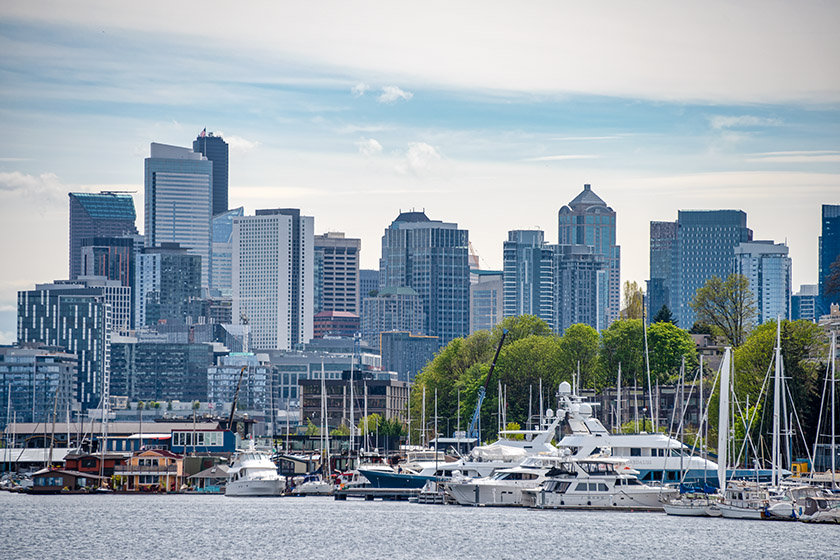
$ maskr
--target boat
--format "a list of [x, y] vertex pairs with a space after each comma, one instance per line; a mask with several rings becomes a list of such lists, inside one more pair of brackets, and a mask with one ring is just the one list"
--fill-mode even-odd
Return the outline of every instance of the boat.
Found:
[[328, 496], [333, 494], [334, 490], [334, 484], [330, 481], [324, 479], [318, 474], [303, 476], [303, 480], [295, 484], [290, 493], [295, 496]]
[[743, 519], [768, 519], [767, 508], [770, 504], [770, 494], [767, 488], [754, 481], [733, 480], [727, 484], [723, 499], [717, 506], [721, 515], [726, 518]]
[[824, 523], [829, 523], [840, 524], [840, 496], [831, 496], [826, 495], [815, 497], [809, 497], [805, 499], [803, 507], [799, 516], [799, 520], [803, 522]]
[[712, 488], [707, 486], [703, 488], [685, 488], [682, 484], [680, 489], [681, 493], [678, 497], [663, 502], [663, 508], [668, 515], [701, 517], [708, 516], [716, 517], [721, 515], [718, 505], [722, 498], [720, 494], [716, 492], [717, 488]]
[[643, 483], [626, 469], [626, 460], [609, 457], [590, 457], [586, 458], [570, 458], [548, 473], [547, 479], [537, 488], [522, 489], [522, 504], [527, 507], [542, 509], [590, 509], [663, 511], [663, 501], [674, 497], [677, 493], [677, 489], [661, 486], [650, 486]]
[[229, 470], [224, 495], [233, 497], [248, 496], [281, 496], [285, 490], [285, 479], [278, 474], [276, 465], [272, 462], [270, 453], [258, 450], [254, 447], [253, 440], [249, 440], [250, 444], [248, 448], [239, 452]]

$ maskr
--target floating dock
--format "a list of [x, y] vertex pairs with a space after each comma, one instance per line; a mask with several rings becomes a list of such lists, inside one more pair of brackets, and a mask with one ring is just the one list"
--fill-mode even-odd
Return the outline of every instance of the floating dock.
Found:
[[396, 488], [392, 489], [386, 488], [345, 488], [334, 491], [335, 500], [345, 500], [348, 498], [357, 498], [372, 501], [376, 499], [391, 501], [405, 501], [419, 496], [421, 489], [415, 488], [410, 489]]

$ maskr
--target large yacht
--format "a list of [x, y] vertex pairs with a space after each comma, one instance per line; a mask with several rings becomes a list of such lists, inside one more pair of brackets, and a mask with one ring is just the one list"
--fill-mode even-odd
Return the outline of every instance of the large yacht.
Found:
[[[571, 392], [571, 386], [565, 381], [559, 386], [560, 412], [565, 417], [568, 433], [558, 442], [557, 448], [570, 450], [573, 457], [581, 458], [609, 450], [612, 457], [626, 460], [631, 467], [639, 472], [638, 479], [644, 482], [676, 483], [681, 481], [688, 484], [705, 484], [718, 486], [717, 462], [691, 454], [691, 449], [676, 439], [661, 433], [611, 434], [593, 414], [592, 407]], [[769, 481], [772, 475], [771, 469], [728, 469], [727, 479], [747, 479]]]
[[270, 453], [258, 450], [254, 447], [253, 440], [249, 440], [248, 448], [239, 452], [228, 472], [228, 479], [225, 490], [225, 496], [281, 496], [285, 489], [285, 479], [278, 474], [276, 465], [272, 462]]
[[661, 486], [648, 486], [639, 481], [635, 475], [628, 473], [625, 460], [603, 457], [591, 457], [579, 459], [571, 458], [550, 471], [541, 486], [522, 490], [522, 502], [526, 507], [560, 509], [607, 509], [662, 510], [664, 501], [678, 495], [678, 490]]

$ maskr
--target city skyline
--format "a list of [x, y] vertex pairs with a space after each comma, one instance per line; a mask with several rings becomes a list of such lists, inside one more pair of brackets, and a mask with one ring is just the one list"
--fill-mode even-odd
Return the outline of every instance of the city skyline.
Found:
[[833, 27], [840, 9], [832, 4], [785, 5], [705, 3], [691, 6], [605, 4], [597, 6], [537, 4], [512, 11], [500, 4], [482, 4], [481, 22], [469, 7], [430, 5], [422, 12], [385, 4], [377, 7], [378, 18], [365, 17], [372, 4], [355, 9], [337, 3], [325, 11], [305, 6], [261, 6], [262, 18], [227, 16], [223, 8], [208, 2], [169, 7], [164, 19], [153, 6], [82, 6], [45, 2], [1, 7], [0, 35], [8, 55], [0, 62], [5, 87], [0, 92], [0, 226], [4, 259], [16, 263], [0, 272], [0, 343], [15, 341], [16, 291], [65, 277], [67, 268], [67, 193], [133, 189], [138, 229], [143, 225], [143, 163], [152, 142], [188, 147], [202, 129], [222, 135], [230, 146], [230, 207], [244, 206], [246, 216], [261, 208], [294, 207], [315, 218], [315, 234], [338, 230], [362, 241], [361, 268], [376, 268], [381, 234], [398, 212], [416, 209], [467, 230], [485, 268], [502, 269], [502, 246], [508, 231], [538, 227], [556, 244], [556, 212], [588, 183], [618, 214], [616, 243], [622, 247], [621, 280], [648, 280], [649, 222], [672, 220], [680, 209], [742, 209], [756, 238], [789, 243], [794, 288], [817, 283], [821, 204], [840, 204], [840, 77], [831, 69], [840, 44]]

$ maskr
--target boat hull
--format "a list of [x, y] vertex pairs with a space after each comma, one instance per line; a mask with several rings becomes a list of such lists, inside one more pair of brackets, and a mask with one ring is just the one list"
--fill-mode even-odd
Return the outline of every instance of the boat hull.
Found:
[[596, 494], [572, 493], [557, 494], [543, 491], [523, 491], [523, 504], [527, 506], [542, 509], [591, 509], [614, 510], [638, 510], [663, 511], [663, 499], [670, 498], [676, 495], [676, 491], [668, 492], [657, 489], [638, 492], [623, 492]]
[[459, 505], [504, 506], [522, 506], [522, 487], [510, 485], [494, 484], [459, 483], [448, 483], [447, 487], [451, 495]]
[[278, 479], [244, 480], [233, 481], [228, 483], [225, 489], [225, 495], [232, 497], [258, 497], [263, 496], [267, 497], [274, 496], [281, 496], [285, 488], [285, 481], [279, 477]]
[[764, 508], [759, 509], [755, 508], [748, 508], [735, 506], [727, 504], [719, 504], [718, 507], [722, 517], [734, 519], [744, 519], [761, 520], [766, 519], [766, 516]]
[[371, 487], [376, 488], [401, 489], [421, 489], [429, 480], [436, 480], [436, 476], [416, 475], [401, 473], [392, 473], [380, 471], [371, 471], [360, 469], [359, 471], [370, 483]]

